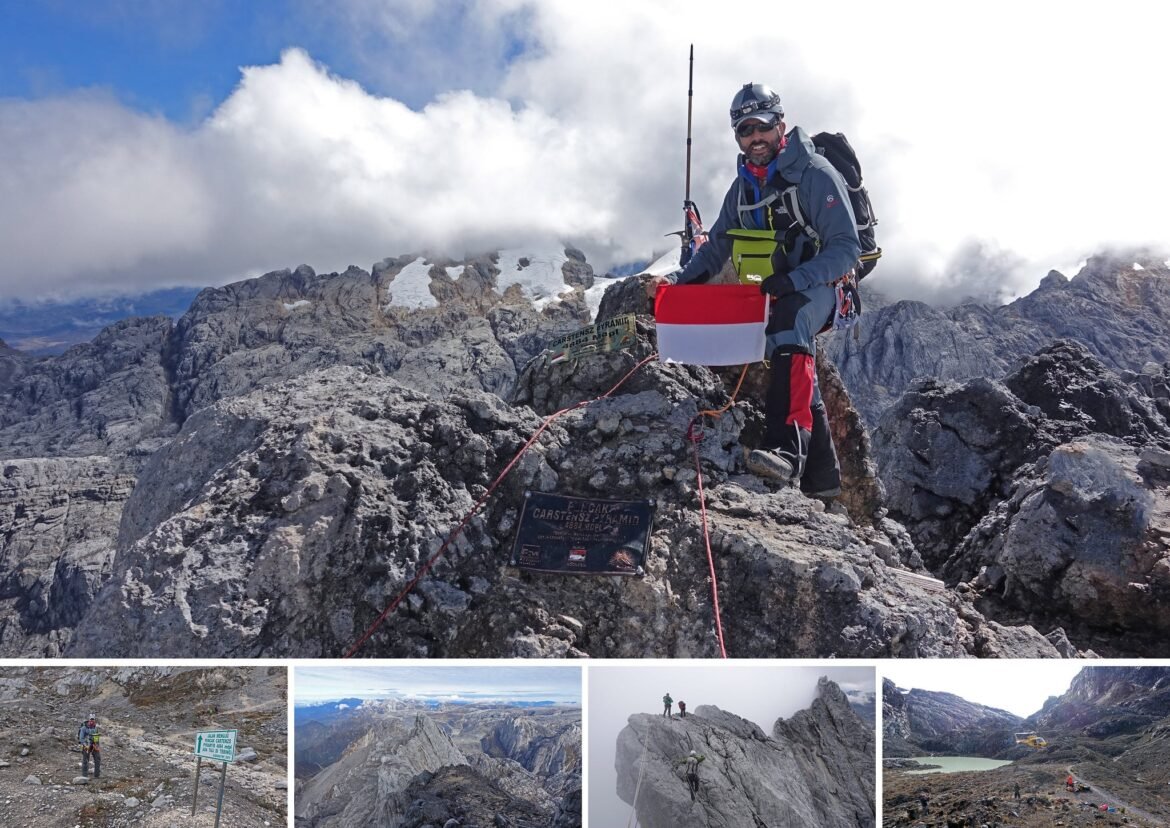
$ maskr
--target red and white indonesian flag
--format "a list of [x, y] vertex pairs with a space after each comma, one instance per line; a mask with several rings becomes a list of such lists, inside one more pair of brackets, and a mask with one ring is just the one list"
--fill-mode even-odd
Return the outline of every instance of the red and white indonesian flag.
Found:
[[660, 361], [713, 366], [739, 365], [763, 360], [765, 353], [765, 333], [768, 311], [768, 297], [762, 294], [757, 285], [662, 285], [658, 287], [655, 302], [655, 314]]

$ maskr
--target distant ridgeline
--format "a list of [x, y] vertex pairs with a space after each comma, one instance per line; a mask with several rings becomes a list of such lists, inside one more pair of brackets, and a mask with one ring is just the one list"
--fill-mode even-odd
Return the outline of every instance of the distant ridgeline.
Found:
[[34, 356], [61, 354], [73, 345], [89, 342], [103, 329], [127, 317], [166, 316], [177, 319], [185, 313], [202, 288], [196, 287], [179, 287], [132, 296], [78, 299], [73, 301], [52, 300], [43, 302], [0, 301], [0, 339], [12, 348]]

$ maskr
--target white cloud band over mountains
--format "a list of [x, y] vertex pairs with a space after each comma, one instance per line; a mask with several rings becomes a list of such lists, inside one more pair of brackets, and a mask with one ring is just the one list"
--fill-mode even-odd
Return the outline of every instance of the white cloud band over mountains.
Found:
[[[887, 256], [875, 276], [888, 293], [932, 299], [1028, 290], [1053, 266], [1068, 267], [1106, 245], [1170, 246], [1164, 221], [1170, 166], [1160, 161], [1170, 120], [1157, 98], [1162, 36], [1140, 7], [1106, 17], [1089, 5], [981, 3], [967, 14], [915, 4], [887, 12], [870, 4], [827, 20], [810, 9], [800, 21], [745, 19], [759, 6], [733, 3], [713, 14], [708, 6], [639, 0], [604, 15], [576, 3], [484, 0], [454, 4], [474, 12], [451, 50], [416, 7], [419, 38], [377, 4], [352, 0], [347, 14], [410, 49], [375, 55], [405, 77], [400, 59], [418, 62], [417, 89], [430, 89], [429, 102], [417, 109], [337, 75], [292, 43], [277, 64], [242, 68], [239, 86], [200, 123], [185, 126], [129, 108], [107, 89], [34, 100], [0, 99], [0, 300], [222, 283], [305, 262], [323, 272], [425, 249], [452, 255], [565, 240], [584, 249], [595, 268], [653, 257], [673, 243], [663, 235], [680, 225], [685, 153], [687, 46], [695, 42], [693, 197], [710, 223], [733, 173], [735, 151], [725, 112], [732, 94], [745, 81], [769, 82], [781, 93], [792, 125], [846, 132], [862, 157]], [[467, 26], [480, 25], [498, 54], [501, 18], [524, 12], [524, 47], [485, 76], [491, 89], [444, 89], [442, 66], [458, 64], [474, 41]]]

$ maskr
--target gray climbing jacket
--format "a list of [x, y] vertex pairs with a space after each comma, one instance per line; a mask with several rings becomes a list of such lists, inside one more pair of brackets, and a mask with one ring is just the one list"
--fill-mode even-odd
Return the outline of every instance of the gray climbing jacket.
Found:
[[[747, 168], [741, 155], [738, 162], [738, 175], [726, 194], [718, 218], [709, 230], [707, 242], [700, 246], [685, 268], [671, 278], [677, 285], [699, 281], [719, 273], [731, 255], [732, 241], [724, 234], [733, 229], [766, 229], [772, 226], [768, 211], [788, 212], [797, 208], [812, 234], [799, 233], [786, 256], [786, 271], [797, 291], [835, 282], [856, 266], [861, 248], [846, 183], [829, 161], [817, 153], [811, 140], [801, 127], [794, 127], [785, 137], [785, 145], [768, 167], [769, 177], [762, 188]], [[795, 199], [783, 199], [781, 194], [795, 184]]]

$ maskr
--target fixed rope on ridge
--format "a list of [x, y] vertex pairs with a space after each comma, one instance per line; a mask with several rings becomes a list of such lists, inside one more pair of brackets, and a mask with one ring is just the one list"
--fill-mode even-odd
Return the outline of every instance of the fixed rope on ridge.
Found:
[[659, 355], [654, 352], [631, 368], [616, 384], [603, 394], [562, 409], [548, 416], [500, 473], [435, 553], [431, 555], [408, 584], [383, 611], [364, 633], [344, 654], [343, 658], [351, 658], [411, 592], [458, 537], [466, 526], [525, 453], [554, 420], [564, 414], [610, 396], [636, 372]]

